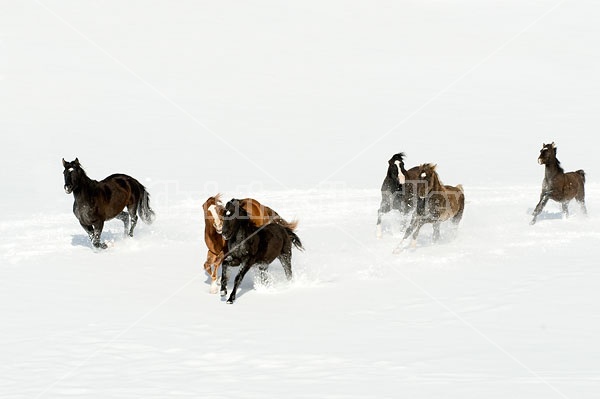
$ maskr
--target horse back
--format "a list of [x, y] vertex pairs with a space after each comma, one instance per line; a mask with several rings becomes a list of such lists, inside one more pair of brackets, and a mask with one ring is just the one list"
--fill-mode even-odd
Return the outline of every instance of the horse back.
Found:
[[103, 204], [107, 219], [114, 217], [129, 205], [138, 204], [143, 195], [145, 190], [144, 186], [132, 177], [124, 174], [113, 174], [98, 182], [97, 187], [101, 201]]

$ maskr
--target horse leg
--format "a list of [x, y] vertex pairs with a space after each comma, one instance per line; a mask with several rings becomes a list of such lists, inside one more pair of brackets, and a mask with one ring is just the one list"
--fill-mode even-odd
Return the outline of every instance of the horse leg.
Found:
[[285, 274], [288, 281], [292, 279], [292, 271], [291, 258], [292, 256], [291, 252], [291, 248], [288, 249], [290, 250], [286, 250], [283, 254], [278, 257], [284, 269]]
[[583, 188], [580, 190], [579, 190], [578, 194], [575, 198], [581, 209], [584, 215], [587, 215], [587, 211], [585, 203], [585, 192]]
[[[397, 254], [401, 253], [404, 249], [402, 247], [403, 244], [407, 237], [408, 238], [415, 230], [415, 234], [417, 234], [419, 229], [420, 229], [421, 219], [414, 213], [410, 224], [405, 232], [404, 236], [398, 245], [394, 250], [392, 253]], [[414, 240], [415, 242], [416, 240], [416, 236]]]
[[104, 221], [99, 221], [101, 222], [94, 223], [93, 226], [93, 232], [92, 243], [95, 248], [105, 249], [108, 247], [106, 243], [102, 242], [101, 241], [100, 239], [104, 223]]
[[565, 219], [569, 217], [569, 215], [568, 202], [565, 202], [561, 203], [561, 204], [563, 216]]
[[84, 225], [84, 224], [80, 222], [80, 224], [82, 227], [86, 232], [87, 233], [90, 240], [91, 241], [93, 241], [94, 230], [92, 225]]
[[221, 266], [221, 286], [220, 295], [223, 296], [227, 295], [227, 290], [228, 274], [228, 270], [229, 262], [226, 260], [224, 260]]
[[227, 301], [228, 304], [232, 304], [236, 300], [236, 296], [237, 290], [247, 272], [249, 271], [253, 263], [249, 262], [246, 262], [241, 266], [237, 276], [236, 277], [234, 281], [234, 286], [228, 300]]
[[127, 206], [128, 211], [131, 221], [131, 225], [128, 234], [131, 237], [133, 237], [133, 232], [138, 220], [137, 211], [137, 203], [132, 204]]
[[577, 201], [580, 206], [582, 211], [585, 216], [587, 216], [587, 209], [585, 204], [585, 200], [583, 198], [582, 200], [578, 201], [580, 200]]
[[382, 239], [382, 232], [381, 219], [382, 215], [391, 211], [392, 206], [391, 201], [392, 201], [391, 194], [387, 192], [382, 192], [382, 200], [378, 211], [377, 224], [377, 228], [376, 235], [378, 239]]
[[259, 268], [259, 274], [258, 274], [260, 282], [263, 285], [267, 285], [269, 281], [267, 270], [268, 270], [268, 265], [260, 265]]
[[433, 242], [438, 242], [440, 238], [440, 222], [437, 222], [433, 223]]
[[124, 235], [127, 236], [129, 230], [130, 218], [129, 213], [122, 211], [115, 217], [120, 220], [124, 223]]
[[218, 278], [218, 274], [219, 266], [223, 263], [224, 253], [222, 252], [216, 256], [213, 261], [212, 265], [212, 269], [210, 274], [211, 278], [211, 284], [210, 293], [212, 294], [216, 294], [218, 290], [218, 287], [217, 289], [219, 283]]
[[533, 225], [536, 223], [536, 220], [539, 214], [540, 214], [547, 203], [550, 197], [549, 193], [543, 192], [540, 196], [540, 200], [535, 209], [533, 213], [533, 218], [530, 224]]
[[217, 285], [218, 268], [221, 263], [223, 259], [223, 254], [215, 255], [209, 251], [207, 255], [207, 259], [204, 264], [204, 268], [206, 272], [211, 278], [211, 284], [209, 292], [212, 294], [216, 294], [218, 290]]

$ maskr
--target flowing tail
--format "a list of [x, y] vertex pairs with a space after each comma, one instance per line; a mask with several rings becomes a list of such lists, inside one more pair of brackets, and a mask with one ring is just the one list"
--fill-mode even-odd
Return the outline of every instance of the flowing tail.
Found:
[[299, 237], [296, 234], [291, 228], [284, 226], [288, 235], [290, 238], [293, 245], [298, 249], [302, 251], [304, 250], [304, 248]]
[[577, 173], [582, 177], [584, 184], [586, 180], [586, 178], [584, 170], [577, 170], [576, 173]]
[[299, 221], [295, 220], [288, 222], [279, 216], [278, 218], [274, 219], [275, 223], [276, 223], [294, 232], [297, 228]]
[[142, 185], [142, 195], [140, 198], [138, 205], [138, 215], [146, 224], [150, 224], [154, 221], [155, 217], [155, 212], [151, 209], [150, 204], [150, 196], [145, 187]]

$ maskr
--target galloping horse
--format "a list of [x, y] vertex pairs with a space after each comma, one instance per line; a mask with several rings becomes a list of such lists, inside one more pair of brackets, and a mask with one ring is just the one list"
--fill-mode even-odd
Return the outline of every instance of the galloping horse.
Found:
[[415, 196], [416, 186], [419, 182], [418, 166], [405, 170], [404, 161], [405, 154], [401, 152], [394, 155], [388, 162], [388, 170], [381, 187], [381, 194], [382, 198], [377, 219], [377, 238], [381, 238], [382, 234], [381, 219], [383, 214], [390, 212], [393, 209], [397, 210], [404, 214], [407, 214], [415, 209]]
[[[222, 263], [227, 245], [222, 235], [224, 206], [221, 201], [221, 195], [218, 194], [213, 197], [209, 197], [203, 205], [205, 224], [205, 241], [208, 248], [207, 258], [204, 267], [207, 273], [211, 278], [211, 284], [210, 293], [217, 293], [218, 268]], [[274, 223], [290, 229], [293, 231], [297, 228], [298, 221], [288, 222], [272, 209], [251, 198], [245, 198], [236, 202], [243, 211], [245, 217], [256, 227], [261, 227], [270, 223]]]
[[255, 265], [259, 265], [261, 272], [265, 271], [269, 264], [276, 259], [280, 260], [288, 280], [292, 278], [291, 260], [292, 256], [292, 244], [299, 249], [303, 249], [301, 241], [291, 228], [278, 223], [269, 223], [260, 227], [255, 226], [251, 221], [250, 215], [246, 211], [239, 200], [233, 199], [226, 204], [222, 234], [227, 241], [228, 253], [222, 265], [221, 288], [221, 296], [227, 295], [228, 266], [240, 266], [239, 272], [235, 279], [234, 286], [226, 303], [232, 304], [235, 300], [238, 288], [246, 273]]
[[205, 224], [205, 242], [208, 249], [207, 258], [204, 267], [207, 273], [211, 278], [211, 284], [210, 293], [215, 294], [218, 292], [218, 269], [222, 262], [224, 257], [224, 251], [226, 247], [225, 239], [221, 235], [223, 223], [223, 219], [224, 207], [221, 201], [221, 195], [218, 194], [213, 197], [209, 197], [202, 206], [204, 212]]
[[[103, 249], [108, 248], [106, 244], [100, 240], [101, 234], [105, 221], [116, 218], [124, 222], [125, 235], [133, 236], [133, 232], [139, 216], [144, 222], [149, 224], [153, 222], [155, 215], [149, 204], [149, 194], [144, 186], [132, 177], [124, 174], [114, 174], [99, 182], [88, 178], [77, 157], [73, 162], [66, 162], [63, 157], [62, 161], [64, 168], [64, 189], [67, 194], [73, 193], [74, 197], [73, 212], [88, 235], [94, 247]], [[127, 206], [127, 213], [123, 210]]]
[[451, 219], [454, 224], [458, 225], [463, 215], [465, 202], [464, 191], [461, 184], [455, 187], [442, 184], [436, 171], [436, 165], [430, 164], [422, 164], [419, 168], [419, 178], [426, 183], [417, 185], [417, 195], [419, 199], [419, 203], [402, 240], [393, 253], [398, 253], [403, 250], [402, 243], [414, 230], [412, 245], [415, 246], [417, 237], [420, 229], [425, 223], [433, 223], [433, 238], [434, 242], [439, 240], [440, 234], [440, 223]]
[[580, 205], [584, 214], [588, 214], [585, 204], [585, 172], [581, 170], [565, 173], [556, 156], [557, 148], [554, 142], [550, 144], [543, 144], [538, 160], [539, 165], [545, 165], [545, 175], [542, 186], [542, 190], [539, 201], [533, 213], [533, 218], [530, 224], [535, 224], [538, 216], [542, 211], [549, 199], [556, 201], [561, 203], [563, 214], [568, 218], [568, 203], [574, 198]]

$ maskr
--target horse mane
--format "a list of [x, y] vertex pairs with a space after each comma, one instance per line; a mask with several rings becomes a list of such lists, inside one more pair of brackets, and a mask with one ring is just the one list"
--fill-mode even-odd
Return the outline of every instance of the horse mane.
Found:
[[554, 161], [554, 165], [560, 173], [564, 173], [564, 170], [560, 162], [557, 157], [557, 147], [552, 144], [549, 144], [544, 147], [549, 151], [553, 151], [552, 154], [552, 158]]

